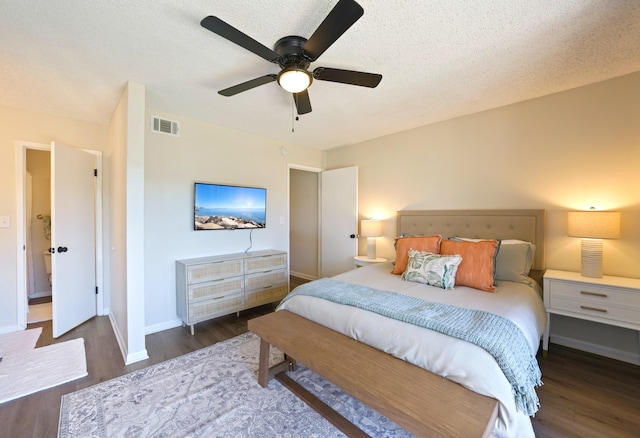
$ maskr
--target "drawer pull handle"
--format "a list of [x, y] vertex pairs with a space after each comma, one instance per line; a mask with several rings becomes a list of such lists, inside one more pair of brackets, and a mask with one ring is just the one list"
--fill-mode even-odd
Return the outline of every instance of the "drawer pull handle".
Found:
[[212, 299], [216, 300], [219, 300], [225, 298], [225, 296], [221, 296], [219, 297], [215, 297]]
[[588, 291], [581, 291], [581, 294], [586, 295], [601, 297], [606, 298], [607, 296], [607, 294], [603, 293], [592, 292]]
[[596, 311], [598, 312], [607, 313], [607, 311], [606, 309], [602, 309], [588, 306], [581, 305], [580, 308], [586, 310]]

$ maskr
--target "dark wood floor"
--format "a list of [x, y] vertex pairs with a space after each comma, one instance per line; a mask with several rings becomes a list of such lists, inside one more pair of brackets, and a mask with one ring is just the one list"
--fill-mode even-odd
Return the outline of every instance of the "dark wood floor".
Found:
[[[552, 343], [548, 358], [539, 357], [545, 385], [538, 390], [542, 407], [534, 419], [534, 428], [538, 437], [640, 437], [640, 367], [557, 346]], [[44, 438], [57, 436], [60, 399], [62, 395], [213, 344], [247, 332], [247, 320], [275, 310], [273, 304], [239, 313], [239, 318], [235, 314], [198, 324], [193, 337], [187, 328], [179, 327], [146, 336], [146, 346], [150, 359], [125, 366], [108, 318], [96, 317], [56, 340], [52, 339], [51, 322], [33, 324], [28, 327], [44, 327], [37, 346], [83, 337], [87, 354], [88, 377], [6, 403], [0, 405], [0, 437], [33, 437]]]

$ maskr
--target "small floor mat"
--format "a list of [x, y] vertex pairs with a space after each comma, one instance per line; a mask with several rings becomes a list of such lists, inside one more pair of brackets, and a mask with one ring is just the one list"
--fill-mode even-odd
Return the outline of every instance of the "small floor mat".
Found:
[[69, 341], [53, 344], [43, 347], [6, 355], [0, 362], [0, 404], [4, 402], [65, 383], [88, 375], [83, 337]]

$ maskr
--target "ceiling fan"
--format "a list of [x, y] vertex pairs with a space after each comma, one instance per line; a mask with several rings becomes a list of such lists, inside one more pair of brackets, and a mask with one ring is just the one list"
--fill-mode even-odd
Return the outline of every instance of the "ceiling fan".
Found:
[[383, 77], [378, 74], [331, 68], [317, 67], [311, 73], [308, 69], [310, 64], [315, 61], [345, 32], [365, 13], [361, 6], [353, 0], [340, 0], [308, 40], [300, 36], [287, 36], [278, 40], [272, 50], [215, 16], [208, 16], [201, 21], [201, 26], [222, 37], [254, 53], [268, 61], [280, 65], [281, 71], [277, 74], [268, 74], [219, 91], [222, 96], [232, 96], [259, 86], [275, 81], [285, 90], [292, 93], [298, 114], [305, 114], [312, 111], [309, 95], [307, 90], [314, 79], [375, 88]]

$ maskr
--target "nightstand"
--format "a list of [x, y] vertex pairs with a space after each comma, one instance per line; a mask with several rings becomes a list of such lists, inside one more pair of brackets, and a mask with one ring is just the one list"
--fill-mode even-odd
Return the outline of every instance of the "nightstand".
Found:
[[550, 315], [555, 314], [627, 328], [640, 331], [640, 279], [606, 276], [599, 278], [582, 277], [580, 273], [554, 270], [547, 270], [544, 275], [544, 304], [547, 311], [547, 324], [543, 338], [543, 355], [547, 353], [551, 321]]
[[386, 262], [388, 260], [385, 258], [380, 258], [378, 257], [374, 259], [370, 259], [365, 256], [354, 256], [355, 268], [365, 266], [378, 263]]

